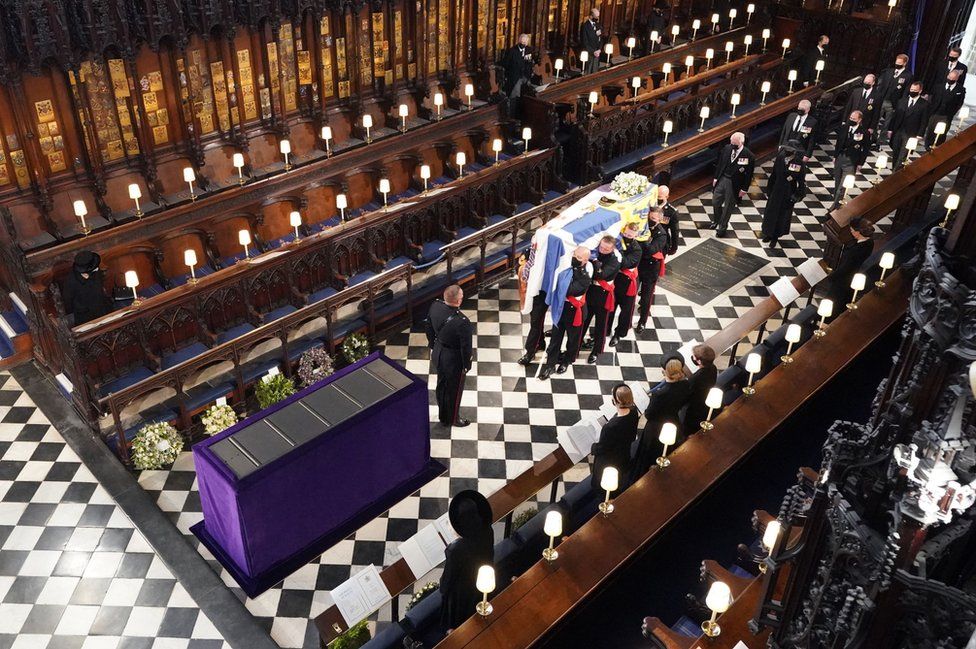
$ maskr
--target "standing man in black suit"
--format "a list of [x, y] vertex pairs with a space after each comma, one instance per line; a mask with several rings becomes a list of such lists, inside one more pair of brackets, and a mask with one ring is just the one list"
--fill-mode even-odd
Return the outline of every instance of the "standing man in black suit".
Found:
[[899, 102], [905, 97], [914, 77], [911, 71], [906, 68], [909, 58], [907, 54], [900, 54], [896, 57], [894, 66], [883, 70], [878, 79], [877, 89], [881, 100], [881, 109], [879, 123], [877, 130], [877, 142], [882, 143], [887, 143], [887, 133], [892, 116]]
[[[937, 85], [931, 90], [928, 125], [926, 135], [926, 148], [932, 147], [935, 125], [940, 122], [946, 122], [946, 134], [953, 119], [964, 104], [966, 91], [961, 73], [957, 68], [948, 73], [945, 82]], [[943, 134], [943, 143], [945, 140], [945, 134]]]
[[459, 410], [467, 372], [471, 369], [473, 329], [469, 320], [460, 310], [463, 294], [462, 288], [454, 283], [445, 289], [442, 300], [436, 300], [431, 306], [426, 323], [426, 333], [431, 351], [431, 366], [436, 375], [436, 395], [440, 423], [445, 426], [463, 427], [469, 425], [469, 421], [460, 417]]
[[639, 230], [638, 222], [631, 221], [622, 228], [620, 240], [618, 244], [618, 252], [621, 257], [621, 265], [618, 273], [614, 281], [615, 293], [615, 312], [617, 320], [616, 329], [613, 328], [613, 313], [608, 320], [607, 330], [614, 329], [609, 343], [609, 347], [615, 347], [621, 338], [625, 338], [630, 330], [639, 283], [638, 267], [643, 255], [643, 248], [637, 237]]
[[583, 343], [583, 349], [591, 350], [587, 360], [587, 364], [595, 364], [599, 356], [604, 350], [608, 327], [608, 322], [615, 310], [615, 300], [614, 281], [621, 265], [620, 257], [616, 250], [616, 239], [610, 235], [604, 235], [598, 245], [596, 258], [591, 261], [594, 270], [592, 283], [586, 292], [587, 314], [583, 327], [584, 333], [592, 321], [596, 320], [589, 339]]
[[[554, 371], [562, 375], [576, 359], [582, 342], [583, 325], [586, 315], [585, 294], [590, 285], [592, 266], [589, 262], [590, 250], [584, 246], [579, 246], [574, 251], [571, 266], [572, 275], [558, 322], [553, 325], [547, 351], [546, 363], [541, 370], [539, 380], [547, 380]], [[561, 350], [564, 337], [567, 341], [566, 351]]]
[[804, 99], [800, 101], [796, 110], [788, 115], [782, 129], [779, 140], [780, 148], [789, 144], [803, 152], [805, 162], [811, 158], [814, 141], [814, 131], [818, 121], [809, 114], [812, 106], [809, 100]]
[[827, 50], [830, 38], [826, 35], [821, 35], [818, 40], [816, 47], [807, 53], [803, 59], [802, 72], [803, 85], [808, 86], [812, 83], [814, 83], [817, 76], [816, 66], [817, 62], [822, 60], [826, 63], [828, 57]]
[[591, 11], [588, 19], [581, 25], [580, 34], [580, 51], [584, 51], [588, 52], [589, 60], [587, 63], [587, 72], [596, 72], [599, 68], [600, 56], [602, 52], [602, 27], [599, 22], [600, 10], [594, 7]]
[[881, 95], [875, 87], [877, 77], [873, 74], [867, 74], [863, 79], [861, 88], [852, 91], [845, 108], [845, 114], [850, 114], [855, 110], [861, 112], [867, 132], [873, 138], [880, 117], [881, 107]]
[[716, 237], [727, 237], [727, 229], [732, 210], [738, 198], [744, 197], [753, 177], [755, 158], [752, 152], [744, 146], [745, 134], [737, 132], [730, 137], [730, 144], [725, 146], [719, 155], [713, 182], [713, 217], [707, 229], [716, 229]]
[[960, 62], [960, 59], [962, 51], [959, 47], [951, 47], [948, 53], [947, 60], [947, 66], [946, 73], [951, 72], [954, 70], [958, 70], [963, 80], [968, 71], [968, 66]]
[[520, 96], [523, 83], [528, 83], [532, 75], [534, 66], [533, 55], [529, 48], [529, 35], [522, 33], [515, 46], [506, 51], [502, 64], [505, 71], [505, 84], [503, 90], [512, 99]]
[[850, 113], [848, 121], [842, 124], [837, 131], [837, 142], [835, 147], [834, 188], [834, 201], [828, 211], [832, 211], [838, 208], [842, 197], [844, 193], [843, 182], [845, 176], [855, 174], [863, 165], [868, 155], [870, 140], [860, 111], [856, 110]]
[[888, 136], [894, 157], [893, 166], [894, 170], [901, 168], [907, 155], [905, 145], [910, 137], [920, 137], [924, 134], [927, 123], [929, 108], [929, 102], [921, 96], [922, 86], [920, 82], [915, 81], [910, 85], [908, 96], [902, 99], [897, 106], [889, 125]]
[[669, 202], [670, 191], [668, 186], [664, 185], [658, 185], [658, 196], [659, 206], [662, 211], [662, 224], [666, 229], [668, 236], [668, 246], [664, 252], [665, 256], [675, 254], [680, 243], [679, 214], [677, 208]]

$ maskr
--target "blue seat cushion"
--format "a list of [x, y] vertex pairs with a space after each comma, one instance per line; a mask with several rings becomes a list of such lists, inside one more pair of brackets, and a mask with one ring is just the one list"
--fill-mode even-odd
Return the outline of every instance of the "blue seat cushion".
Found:
[[287, 243], [295, 241], [295, 233], [291, 232], [268, 243], [270, 248], [277, 248]]
[[529, 210], [535, 207], [532, 203], [524, 202], [518, 205], [515, 210], [514, 214], [520, 214]]
[[403, 640], [406, 636], [406, 632], [398, 621], [388, 624], [370, 640], [366, 644], [362, 645], [361, 649], [402, 649]]
[[477, 162], [471, 162], [466, 165], [468, 171], [472, 173], [476, 173], [486, 168], [485, 166]]
[[411, 633], [420, 632], [439, 622], [439, 615], [442, 602], [442, 596], [440, 590], [436, 590], [422, 600], [404, 615], [403, 623]]
[[701, 627], [686, 615], [682, 615], [671, 628], [674, 631], [679, 634], [684, 636], [698, 638], [701, 634]]
[[374, 272], [369, 270], [365, 270], [358, 273], [349, 278], [348, 284], [351, 286], [361, 283], [375, 277], [376, 274]]
[[206, 406], [214, 402], [221, 397], [230, 395], [234, 389], [233, 384], [229, 383], [206, 383], [193, 387], [187, 392], [184, 404], [187, 411], [194, 411]]
[[748, 375], [743, 368], [738, 365], [732, 365], [717, 376], [716, 386], [724, 391], [723, 406], [726, 406], [730, 404], [741, 395], [741, 388], [745, 386], [748, 380]]
[[465, 226], [458, 229], [456, 237], [458, 239], [460, 239], [473, 234], [478, 231], [477, 229], [469, 226]]
[[314, 348], [322, 347], [324, 343], [321, 339], [312, 337], [308, 337], [298, 339], [294, 341], [289, 341], [288, 346], [288, 359], [294, 361], [307, 351]]
[[328, 297], [337, 293], [338, 292], [335, 288], [328, 286], [314, 292], [309, 295], [309, 303], [314, 303], [322, 300]]
[[[176, 277], [170, 278], [170, 282], [173, 287], [178, 286], [188, 283], [191, 274], [187, 273]], [[200, 266], [193, 271], [197, 279], [201, 278], [213, 273], [214, 271], [210, 266]]]
[[487, 220], [487, 225], [493, 225], [505, 220], [507, 217], [503, 215], [499, 214], [494, 214], [489, 216]]
[[333, 217], [316, 223], [311, 225], [310, 228], [313, 232], [317, 232], [322, 231], [328, 228], [334, 227], [340, 224], [341, 220], [338, 215]]
[[553, 190], [549, 190], [544, 193], [543, 198], [544, 201], [551, 201], [564, 195], [561, 192]]
[[280, 356], [275, 352], [273, 357], [266, 355], [253, 360], [245, 364], [241, 367], [242, 377], [245, 384], [250, 384], [266, 374], [273, 368], [280, 368]]
[[136, 366], [117, 378], [101, 385], [98, 390], [100, 396], [104, 397], [108, 395], [122, 390], [152, 376], [154, 372], [144, 366]]
[[263, 322], [268, 323], [295, 312], [298, 309], [293, 305], [287, 304], [263, 314]]
[[138, 291], [139, 295], [144, 298], [150, 298], [163, 293], [165, 289], [158, 283], [155, 283], [143, 289]]
[[444, 176], [440, 176], [430, 181], [430, 186], [437, 186], [446, 184], [452, 181], [454, 179]]
[[388, 261], [384, 264], [384, 270], [387, 270], [401, 266], [413, 262], [410, 258], [401, 255], [393, 258]]
[[438, 240], [434, 240], [424, 244], [422, 250], [421, 256], [425, 261], [429, 261], [440, 258], [444, 253], [440, 250], [445, 245], [445, 242]]
[[344, 338], [350, 334], [365, 328], [367, 326], [365, 321], [360, 319], [353, 319], [337, 323], [333, 326], [332, 333], [333, 340], [337, 340]]
[[162, 355], [161, 364], [162, 369], [167, 369], [175, 366], [183, 362], [191, 359], [198, 355], [207, 351], [208, 347], [204, 344], [200, 342], [195, 342], [174, 352]]
[[216, 338], [217, 344], [222, 344], [239, 337], [255, 329], [254, 326], [246, 322], [235, 326], [225, 331], [219, 333]]

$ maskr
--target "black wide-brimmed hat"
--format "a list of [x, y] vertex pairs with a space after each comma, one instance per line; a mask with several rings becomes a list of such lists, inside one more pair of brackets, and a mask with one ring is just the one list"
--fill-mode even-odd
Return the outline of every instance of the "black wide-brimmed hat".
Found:
[[681, 361], [682, 365], [685, 366], [685, 360], [682, 354], [678, 352], [673, 352], [662, 357], [661, 364], [661, 368], [665, 369], [668, 363], [672, 360], [677, 360]]
[[490, 504], [484, 496], [475, 490], [466, 490], [459, 493], [451, 500], [449, 508], [449, 519], [452, 526], [461, 537], [469, 537], [476, 536], [484, 532], [486, 528], [490, 528], [493, 518]]
[[91, 273], [98, 269], [100, 262], [100, 257], [97, 253], [90, 251], [82, 251], [77, 253], [74, 259], [73, 266], [74, 270], [79, 273]]

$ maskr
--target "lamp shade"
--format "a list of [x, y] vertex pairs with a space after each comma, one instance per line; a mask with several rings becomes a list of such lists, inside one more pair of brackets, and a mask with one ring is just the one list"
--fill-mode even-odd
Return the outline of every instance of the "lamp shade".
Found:
[[866, 284], [866, 276], [862, 273], [856, 273], [852, 278], [850, 287], [854, 290], [860, 291], [864, 289]]
[[443, 94], [438, 92], [439, 93], [435, 93], [433, 101], [435, 106], [442, 106], [444, 103], [444, 98]]
[[762, 539], [762, 545], [767, 551], [771, 551], [781, 531], [781, 523], [777, 520], [771, 520], [766, 526]]
[[771, 30], [767, 28], [762, 30], [762, 37], [764, 40], [770, 38], [771, 34]]
[[562, 58], [556, 58], [554, 64], [554, 68], [557, 70], [562, 70], [564, 67], [564, 62]]
[[289, 139], [284, 139], [280, 141], [280, 152], [283, 154], [291, 154], [291, 147]]
[[879, 267], [886, 270], [889, 270], [893, 268], [895, 263], [895, 257], [894, 253], [890, 252], [884, 252], [879, 261]]
[[797, 343], [801, 340], [802, 330], [800, 324], [790, 324], [787, 328], [785, 335], [786, 341], [792, 343]]
[[741, 102], [741, 97], [739, 93], [733, 93], [730, 99], [730, 103], [734, 106], [738, 106]]
[[642, 79], [638, 76], [636, 76], [632, 78], [631, 83], [632, 88], [636, 90], [640, 88], [642, 84]]
[[243, 168], [245, 163], [244, 161], [244, 157], [242, 153], [235, 153], [232, 158], [233, 166], [238, 169]]
[[456, 155], [456, 164], [461, 165], [466, 164], [466, 155], [464, 151], [459, 151]]
[[832, 300], [828, 299], [824, 299], [819, 302], [817, 315], [824, 318], [832, 316], [834, 306]]
[[676, 425], [671, 422], [665, 422], [662, 426], [659, 435], [659, 441], [663, 444], [670, 445], [675, 443], [677, 430]]
[[478, 591], [486, 595], [494, 591], [496, 587], [496, 581], [494, 568], [489, 565], [484, 565], [479, 567], [476, 579], [476, 587]]
[[719, 14], [717, 13], [713, 13], [711, 17], [711, 21], [713, 24], [717, 24], [719, 22], [720, 18]]
[[612, 55], [614, 48], [612, 44], [611, 43], [607, 43], [604, 48], [604, 52], [608, 55]]
[[[694, 64], [694, 57], [690, 55], [686, 57], [684, 62], [686, 67], [692, 67]], [[634, 78], [637, 79], [637, 77]]]
[[632, 48], [636, 46], [636, 38], [634, 37], [628, 37], [627, 42], [626, 40], [626, 45], [628, 48]]
[[825, 63], [824, 59], [820, 59], [816, 61], [815, 66], [815, 70], [818, 71], [823, 71], [824, 67], [825, 67]]
[[563, 524], [561, 512], [555, 511], [549, 511], [545, 517], [544, 526], [544, 532], [547, 536], [554, 537], [562, 534]]
[[420, 175], [421, 179], [429, 179], [431, 176], [431, 170], [429, 165], [423, 164], [420, 168]]
[[133, 183], [128, 185], [129, 198], [134, 200], [142, 197], [141, 190], [138, 184]]
[[530, 140], [532, 137], [532, 131], [530, 127], [523, 127], [522, 134], [522, 139], [525, 140]]
[[124, 275], [125, 284], [127, 288], [135, 288], [139, 286], [139, 280], [136, 270], [127, 270]]
[[672, 69], [672, 66], [670, 62], [667, 62], [662, 65], [662, 71], [665, 75], [669, 75]]
[[703, 106], [700, 111], [700, 118], [705, 119], [709, 118], [710, 112], [710, 108], [707, 106]]
[[383, 178], [379, 180], [379, 191], [382, 193], [389, 193], [391, 189], [390, 188], [390, 182], [387, 178]]
[[728, 52], [732, 52], [734, 49], [734, 43], [731, 41], [727, 41], [725, 44], [725, 51]]
[[908, 151], [913, 151], [917, 148], [918, 142], [918, 137], [910, 137], [907, 141], [905, 146]]
[[407, 117], [409, 114], [408, 107], [406, 104], [403, 104], [399, 105], [398, 113], [401, 118]]
[[853, 189], [855, 185], [856, 180], [854, 175], [849, 174], [844, 177], [843, 182], [843, 187], [848, 190]]
[[761, 85], [761, 91], [762, 93], [766, 93], [770, 92], [771, 88], [771, 83], [768, 81], [764, 81]]
[[751, 45], [753, 41], [753, 39], [752, 35], [746, 35], [744, 38], [744, 44], [747, 45]]
[[598, 103], [598, 93], [595, 91], [590, 91], [588, 99], [589, 99], [589, 103], [594, 105]]
[[323, 126], [321, 130], [321, 138], [327, 141], [332, 139], [333, 135], [332, 130], [330, 126]]
[[660, 37], [658, 32], [656, 31], [651, 31], [650, 38], [651, 42], [658, 42], [660, 41]]
[[746, 359], [745, 368], [748, 373], [753, 374], [757, 373], [761, 370], [762, 364], [762, 356], [757, 353], [749, 353]]
[[680, 28], [678, 25], [674, 25], [671, 29], [671, 34], [674, 36], [678, 36], [680, 32]]
[[947, 126], [945, 121], [941, 121], [935, 124], [934, 133], [938, 135], [944, 135], [946, 131]]
[[755, 12], [755, 4], [750, 2], [747, 6], [746, 11], [747, 13], [751, 14]]
[[891, 8], [893, 8], [897, 6], [897, 0], [888, 0], [888, 6]]
[[699, 19], [695, 19], [694, 21], [693, 19], [692, 26], [693, 30], [697, 30], [700, 29], [701, 25], [701, 21]]
[[951, 210], [958, 209], [960, 202], [960, 196], [957, 194], [950, 194], [946, 197], [945, 204], [945, 208]]
[[711, 48], [707, 48], [705, 54], [705, 58], [709, 60], [713, 59], [714, 57], [714, 49]]
[[958, 115], [960, 122], [964, 121], [969, 118], [970, 113], [970, 109], [968, 106], [964, 106], [959, 110]]
[[503, 143], [501, 139], [497, 138], [492, 141], [492, 151], [497, 153], [503, 151]]
[[887, 168], [889, 159], [887, 154], [878, 154], [875, 163], [875, 168], [880, 171]]
[[197, 257], [196, 252], [192, 249], [188, 249], [184, 251], [184, 261], [185, 265], [190, 266], [195, 266], [197, 263]]
[[239, 242], [242, 246], [251, 244], [251, 236], [249, 230], [243, 229], [239, 231]]
[[722, 407], [724, 395], [722, 389], [713, 386], [706, 395], [705, 404], [707, 408], [716, 409]]
[[601, 477], [600, 487], [605, 491], [611, 492], [617, 490], [619, 486], [619, 475], [618, 470], [614, 467], [611, 466], [604, 468]]
[[734, 19], [737, 15], [737, 9], [733, 8], [729, 10], [729, 17]]
[[348, 203], [347, 198], [345, 194], [340, 193], [335, 196], [336, 207], [339, 209], [345, 209], [348, 207]]
[[75, 215], [79, 218], [85, 216], [88, 212], [86, 204], [83, 200], [77, 200], [73, 202], [73, 207]]
[[707, 594], [705, 602], [707, 607], [714, 612], [721, 614], [728, 610], [731, 603], [731, 591], [728, 585], [720, 581], [714, 581], [711, 585]]
[[373, 124], [373, 120], [370, 114], [366, 114], [362, 116], [362, 123], [364, 128], [372, 128]]
[[789, 70], [788, 75], [788, 77], [787, 77], [789, 81], [796, 81], [798, 76], [796, 70]]
[[788, 49], [791, 43], [790, 39], [787, 38], [782, 41], [782, 47], [784, 50]]
[[673, 132], [673, 122], [670, 120], [666, 120], [662, 127], [663, 132], [669, 134]]
[[470, 97], [474, 96], [474, 89], [473, 84], [470, 84], [470, 83], [465, 85], [464, 90], [465, 96]]
[[194, 171], [192, 167], [185, 167], [183, 171], [184, 182], [193, 182], [195, 179], [195, 175]]
[[585, 63], [588, 61], [589, 55], [588, 51], [583, 50], [585, 51], [580, 52], [579, 56], [579, 60], [583, 63]]
[[299, 211], [292, 211], [289, 216], [290, 222], [291, 227], [296, 228], [302, 226], [302, 219], [301, 215]]

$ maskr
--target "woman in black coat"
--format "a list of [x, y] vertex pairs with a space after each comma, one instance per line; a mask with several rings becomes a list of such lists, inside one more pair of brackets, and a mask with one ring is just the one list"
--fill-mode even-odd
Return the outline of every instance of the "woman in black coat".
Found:
[[778, 152], [766, 190], [767, 202], [763, 217], [761, 230], [763, 242], [775, 247], [780, 237], [789, 233], [795, 203], [803, 197], [806, 191], [805, 184], [806, 165], [803, 160], [803, 152], [789, 146], [784, 146]]
[[441, 625], [444, 630], [450, 632], [475, 613], [475, 607], [482, 597], [476, 587], [477, 570], [484, 565], [493, 565], [494, 553], [491, 507], [486, 498], [476, 491], [467, 490], [459, 493], [451, 501], [449, 508], [449, 521], [460, 537], [445, 549], [445, 564], [439, 587], [442, 596]]
[[594, 491], [601, 492], [600, 484], [604, 469], [611, 466], [618, 470], [619, 490], [625, 487], [630, 474], [631, 456], [631, 447], [637, 436], [638, 430], [639, 412], [635, 405], [631, 389], [625, 384], [618, 384], [613, 391], [612, 401], [618, 412], [602, 428], [598, 442], [592, 446], [593, 462], [591, 474], [591, 486]]
[[645, 413], [646, 421], [632, 469], [630, 483], [634, 482], [650, 469], [662, 450], [662, 446], [658, 438], [663, 424], [669, 422], [675, 424], [679, 430], [678, 440], [681, 439], [679, 411], [688, 403], [691, 388], [684, 371], [684, 365], [680, 359], [674, 358], [667, 361], [664, 370], [665, 381], [651, 392], [649, 405]]
[[62, 293], [63, 303], [66, 312], [74, 315], [74, 326], [99, 318], [110, 311], [110, 301], [104, 291], [104, 273], [99, 269], [100, 261], [100, 255], [90, 251], [80, 251], [75, 257], [72, 271], [64, 282]]

